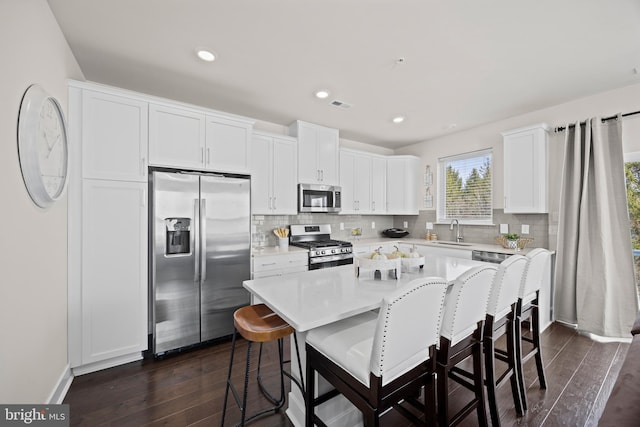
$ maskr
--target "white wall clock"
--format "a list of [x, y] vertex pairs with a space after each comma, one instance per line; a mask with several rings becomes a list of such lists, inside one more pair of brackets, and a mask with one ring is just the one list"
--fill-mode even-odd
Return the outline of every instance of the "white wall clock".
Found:
[[29, 194], [33, 201], [40, 207], [45, 208], [51, 205], [63, 195], [66, 186], [68, 165], [68, 156], [67, 137], [64, 116], [60, 106], [56, 99], [48, 94], [41, 86], [34, 84], [27, 89], [21, 102], [18, 123], [18, 147], [20, 164], [24, 181]]

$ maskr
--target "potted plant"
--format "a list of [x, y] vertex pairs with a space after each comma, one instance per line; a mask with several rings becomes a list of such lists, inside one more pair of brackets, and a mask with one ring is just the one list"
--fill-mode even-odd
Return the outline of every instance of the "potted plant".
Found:
[[518, 234], [514, 233], [508, 233], [504, 235], [507, 241], [508, 247], [512, 249], [517, 249], [518, 247], [518, 240], [520, 236]]

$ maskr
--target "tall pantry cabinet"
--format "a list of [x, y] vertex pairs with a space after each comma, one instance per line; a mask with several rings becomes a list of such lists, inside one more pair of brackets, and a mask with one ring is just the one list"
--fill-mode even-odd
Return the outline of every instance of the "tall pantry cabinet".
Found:
[[71, 82], [69, 90], [70, 181], [69, 190], [69, 351], [70, 365], [76, 375], [93, 371], [139, 359], [147, 346], [147, 185], [148, 102], [87, 83]]

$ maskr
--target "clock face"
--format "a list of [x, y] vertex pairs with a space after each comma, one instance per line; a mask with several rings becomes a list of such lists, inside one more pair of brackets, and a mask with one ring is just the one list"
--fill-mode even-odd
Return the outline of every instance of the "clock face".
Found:
[[25, 93], [20, 108], [18, 127], [18, 149], [21, 168], [26, 187], [33, 201], [39, 206], [45, 208], [49, 206], [63, 195], [66, 183], [68, 154], [66, 131], [63, 113], [57, 101], [49, 95], [38, 85], [31, 85]]
[[40, 110], [36, 144], [37, 146], [40, 175], [46, 192], [53, 199], [59, 197], [64, 187], [65, 182], [67, 154], [66, 149], [66, 144], [62, 141], [65, 137], [64, 123], [58, 106], [52, 98], [46, 98], [42, 104]]

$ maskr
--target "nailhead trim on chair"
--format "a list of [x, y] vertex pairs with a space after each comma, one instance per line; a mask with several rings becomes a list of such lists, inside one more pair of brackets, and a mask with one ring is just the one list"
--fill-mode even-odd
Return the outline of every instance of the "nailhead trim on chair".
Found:
[[[456, 321], [456, 315], [458, 311], [458, 307], [460, 299], [459, 297], [460, 293], [464, 290], [463, 289], [462, 287], [458, 292], [458, 298], [456, 298], [456, 304], [452, 320], [452, 328], [450, 329], [454, 330], [455, 329]], [[484, 270], [480, 270], [469, 276], [468, 275], [467, 281], [476, 276], [484, 272], [486, 270], [482, 269]], [[485, 313], [486, 311], [486, 306], [485, 308]], [[488, 300], [487, 303], [488, 305]]]
[[[380, 367], [381, 375], [384, 371], [384, 355], [386, 346], [387, 326], [388, 326], [389, 312], [393, 305], [401, 300], [410, 294], [419, 290], [427, 286], [431, 285], [431, 282], [426, 282], [420, 286], [412, 289], [402, 295], [389, 304], [386, 314], [385, 321], [385, 326], [383, 334], [383, 339], [381, 352]], [[439, 319], [436, 326], [435, 331], [436, 335], [438, 335], [440, 328], [440, 323], [442, 318], [443, 302], [446, 295], [446, 291], [443, 295], [440, 307]]]

